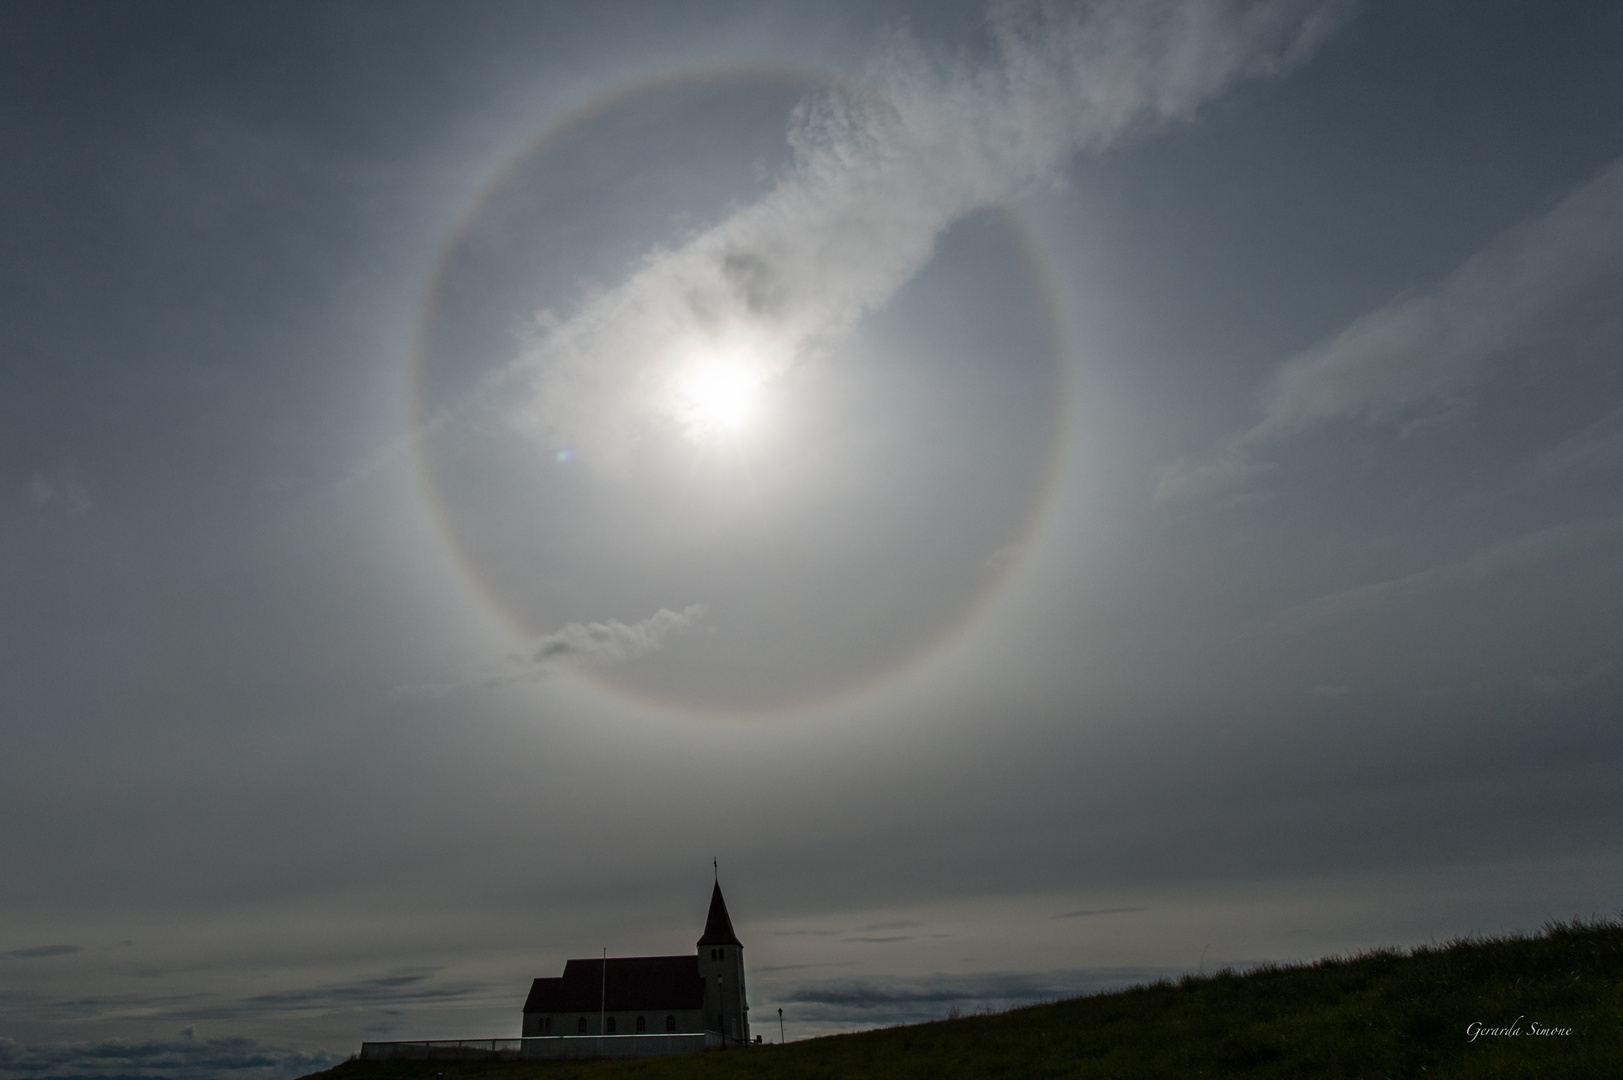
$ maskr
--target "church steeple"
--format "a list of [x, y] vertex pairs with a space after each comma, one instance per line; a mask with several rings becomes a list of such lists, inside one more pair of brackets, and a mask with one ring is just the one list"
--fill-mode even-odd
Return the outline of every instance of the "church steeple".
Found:
[[704, 933], [696, 944], [701, 947], [723, 945], [741, 946], [732, 926], [727, 908], [717, 880], [714, 886]]
[[697, 944], [698, 973], [705, 987], [705, 1022], [708, 1029], [722, 1034], [730, 1046], [748, 1043], [750, 1039], [742, 944], [734, 931], [718, 880], [714, 886], [704, 932]]

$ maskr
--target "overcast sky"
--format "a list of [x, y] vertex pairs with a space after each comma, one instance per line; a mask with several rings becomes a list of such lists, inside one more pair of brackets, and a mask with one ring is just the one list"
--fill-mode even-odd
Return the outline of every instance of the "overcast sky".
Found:
[[116, 1075], [283, 1080], [353, 1053], [362, 1039], [517, 1035], [527, 983], [577, 956], [688, 952], [702, 929], [714, 857], [743, 944], [756, 1025], [783, 1007], [791, 1038], [1011, 1004], [1201, 970], [1494, 933], [1619, 912], [1623, 803], [1623, 7], [1575, 3], [865, 3], [21, 4], [0, 20], [0, 1079]]

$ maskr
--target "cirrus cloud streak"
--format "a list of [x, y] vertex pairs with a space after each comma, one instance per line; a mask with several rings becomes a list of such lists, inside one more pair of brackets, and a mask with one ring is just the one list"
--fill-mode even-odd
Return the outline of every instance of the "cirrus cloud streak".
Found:
[[836, 340], [864, 314], [881, 306], [929, 261], [938, 235], [960, 217], [1054, 178], [1074, 152], [1102, 148], [1137, 127], [1186, 118], [1239, 79], [1282, 73], [1302, 62], [1339, 23], [1347, 5], [1283, 0], [1250, 3], [1112, 0], [1076, 8], [1052, 3], [1004, 3], [989, 19], [994, 61], [984, 65], [930, 53], [905, 34], [893, 34], [867, 71], [862, 91], [832, 90], [810, 97], [795, 110], [788, 135], [794, 161], [768, 195], [674, 248], [651, 251], [620, 286], [597, 294], [568, 317], [541, 311], [513, 372], [526, 386], [509, 418], [539, 442], [577, 447], [585, 457], [619, 463], [652, 430], [682, 427], [679, 386], [684, 369], [710, 355], [746, 356], [762, 379], [774, 379]]

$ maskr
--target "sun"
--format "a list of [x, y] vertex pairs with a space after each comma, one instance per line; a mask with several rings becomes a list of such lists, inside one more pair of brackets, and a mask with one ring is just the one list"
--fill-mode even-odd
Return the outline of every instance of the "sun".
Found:
[[672, 405], [685, 434], [696, 443], [723, 437], [738, 437], [757, 427], [763, 418], [765, 389], [770, 373], [768, 365], [758, 356], [747, 350], [732, 349], [701, 352], [688, 357], [678, 370], [671, 386]]
[[737, 431], [750, 425], [758, 413], [760, 382], [758, 376], [741, 364], [721, 362], [697, 365], [687, 375], [683, 391], [691, 418], [700, 427], [725, 431]]

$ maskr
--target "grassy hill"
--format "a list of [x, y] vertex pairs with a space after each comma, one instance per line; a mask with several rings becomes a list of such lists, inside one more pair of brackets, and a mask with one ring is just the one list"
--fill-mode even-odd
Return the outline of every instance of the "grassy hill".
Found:
[[[724, 1052], [618, 1062], [348, 1062], [313, 1076], [325, 1080], [516, 1080], [688, 1080], [917, 1078], [927, 1080], [976, 1077], [1040, 1078], [1243, 1077], [1272, 1078], [1623, 1077], [1623, 923], [1552, 924], [1537, 936], [1463, 941], [1405, 952], [1381, 951], [1308, 965], [1225, 972], [980, 1016]], [[1470, 1024], [1506, 1029], [1518, 1022], [1519, 1034], [1467, 1035]]]

